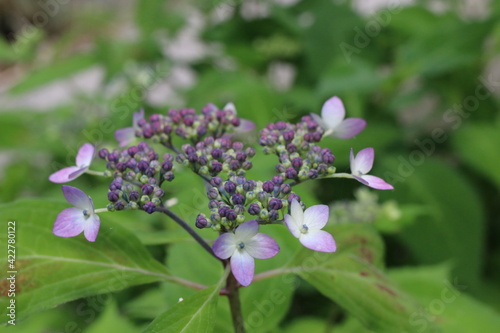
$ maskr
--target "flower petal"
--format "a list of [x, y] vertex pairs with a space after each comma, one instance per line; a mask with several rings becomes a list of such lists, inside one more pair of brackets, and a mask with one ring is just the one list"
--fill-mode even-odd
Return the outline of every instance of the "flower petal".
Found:
[[235, 235], [237, 242], [241, 241], [245, 243], [248, 241], [258, 233], [259, 227], [258, 223], [254, 220], [253, 220], [242, 223], [240, 226], [237, 227], [235, 231]]
[[291, 203], [291, 215], [298, 228], [301, 228], [304, 222], [304, 213], [300, 204], [295, 198]]
[[128, 127], [126, 128], [120, 129], [115, 131], [115, 137], [118, 142], [120, 147], [126, 146], [130, 144], [135, 138], [135, 129], [132, 127]]
[[329, 207], [326, 205], [315, 205], [306, 209], [304, 213], [304, 224], [311, 230], [317, 230], [321, 229], [325, 226], [328, 221], [329, 215]]
[[335, 129], [342, 121], [345, 117], [345, 109], [343, 104], [341, 100], [336, 95], [325, 102], [322, 108], [321, 115], [322, 118], [327, 127], [331, 129]]
[[63, 193], [67, 201], [76, 207], [82, 210], [89, 210], [93, 213], [93, 205], [91, 200], [89, 196], [87, 195], [81, 190], [75, 187], [70, 186], [66, 185], [63, 185], [62, 188]]
[[360, 177], [367, 182], [367, 186], [377, 189], [382, 190], [392, 190], [395, 188], [394, 187], [386, 182], [382, 179], [378, 177], [370, 175], [364, 175]]
[[316, 123], [318, 123], [319, 126], [325, 129], [327, 128], [327, 126], [326, 124], [320, 116], [314, 113], [310, 113], [311, 116]]
[[336, 252], [336, 244], [331, 234], [325, 231], [321, 230], [316, 230], [302, 235], [299, 240], [302, 244], [304, 246], [310, 249], [321, 252]]
[[83, 231], [86, 220], [83, 214], [82, 210], [74, 207], [70, 207], [65, 209], [59, 213], [57, 217], [53, 228], [53, 232], [56, 236], [65, 237], [73, 237], [79, 235]]
[[358, 153], [354, 159], [354, 161], [351, 161], [351, 172], [353, 175], [360, 176], [368, 173], [371, 169], [373, 165], [374, 157], [374, 148], [365, 148], [358, 152]]
[[335, 131], [330, 135], [342, 139], [347, 139], [353, 137], [361, 132], [366, 126], [366, 120], [359, 118], [347, 118], [338, 125], [335, 129]]
[[89, 143], [85, 143], [79, 150], [76, 159], [76, 165], [79, 167], [89, 166], [94, 158], [95, 146]]
[[80, 168], [75, 166], [70, 166], [72, 167], [67, 167], [55, 172], [49, 176], [49, 180], [55, 183], [63, 183], [68, 182], [76, 178], [79, 174], [70, 178], [70, 174], [71, 175], [80, 170], [82, 170]]
[[254, 259], [244, 250], [236, 250], [230, 260], [231, 268], [234, 276], [239, 283], [244, 286], [248, 286], [252, 282], [254, 274], [254, 270], [255, 266]]
[[365, 179], [361, 178], [365, 176], [357, 176], [353, 175], [353, 178], [365, 185], [368, 186], [369, 186], [369, 185], [368, 181], [364, 180]]
[[301, 234], [299, 225], [298, 225], [291, 215], [287, 214], [285, 214], [284, 217], [285, 223], [291, 233], [294, 237], [299, 238], [299, 237]]
[[212, 247], [213, 252], [218, 258], [222, 259], [226, 259], [232, 256], [236, 249], [236, 241], [235, 237], [233, 233], [225, 233], [220, 235], [214, 243]]
[[84, 233], [85, 237], [88, 241], [93, 242], [96, 240], [97, 236], [100, 226], [100, 219], [98, 215], [96, 214], [92, 214], [87, 220], [84, 226]]
[[255, 123], [249, 120], [240, 118], [240, 124], [236, 129], [237, 132], [242, 133], [253, 131], [256, 127]]
[[133, 127], [134, 129], [139, 127], [138, 124], [138, 122], [142, 119], [144, 119], [144, 109], [142, 109], [138, 112], [135, 112], [133, 115]]
[[237, 111], [235, 105], [231, 102], [227, 103], [222, 109], [222, 110], [227, 111], [231, 111], [235, 114], [233, 115], [237, 115]]
[[245, 242], [244, 250], [246, 250], [249, 255], [255, 258], [260, 259], [267, 259], [273, 257], [280, 251], [280, 247], [274, 239], [268, 235], [261, 233], [256, 234], [251, 240]]
[[75, 179], [87, 171], [90, 168], [87, 166], [85, 167], [83, 167], [74, 172], [70, 174], [69, 173], [68, 179], [71, 180]]

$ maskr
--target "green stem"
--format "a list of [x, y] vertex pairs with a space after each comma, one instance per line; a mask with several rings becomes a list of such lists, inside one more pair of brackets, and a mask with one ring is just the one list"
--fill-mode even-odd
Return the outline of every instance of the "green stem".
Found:
[[[244, 321], [241, 308], [241, 304], [239, 296], [239, 285], [231, 271], [226, 281], [226, 288], [231, 312], [231, 316], [234, 328], [235, 333], [245, 333]], [[229, 265], [229, 262], [226, 264]]]
[[100, 176], [105, 176], [104, 172], [95, 171], [91, 170], [87, 170], [84, 172], [91, 175]]
[[212, 250], [212, 249], [199, 234], [194, 231], [183, 219], [167, 208], [165, 207], [156, 207], [156, 211], [163, 213], [170, 217], [173, 220], [191, 235], [204, 249], [218, 260], [220, 260], [220, 259], [216, 257]]

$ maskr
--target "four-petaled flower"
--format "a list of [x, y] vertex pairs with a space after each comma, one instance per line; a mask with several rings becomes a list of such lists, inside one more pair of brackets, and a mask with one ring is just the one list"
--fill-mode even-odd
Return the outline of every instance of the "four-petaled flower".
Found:
[[140, 120], [144, 119], [144, 111], [142, 108], [139, 112], [135, 112], [133, 115], [133, 123], [132, 127], [129, 127], [121, 129], [115, 131], [115, 137], [119, 142], [119, 146], [122, 147], [126, 146], [133, 142], [134, 138], [135, 140], [135, 135], [136, 131], [140, 130], [140, 128], [138, 124]]
[[326, 130], [325, 135], [336, 137], [342, 139], [348, 139], [360, 133], [366, 126], [366, 120], [359, 118], [349, 118], [345, 119], [345, 109], [343, 103], [339, 97], [335, 96], [325, 102], [321, 111], [321, 117], [313, 113], [311, 115], [318, 124]]
[[378, 177], [366, 174], [372, 169], [374, 158], [374, 148], [367, 148], [360, 150], [355, 157], [351, 147], [350, 154], [350, 167], [352, 176], [357, 180], [365, 185], [376, 189], [385, 190], [390, 190], [394, 189], [393, 186], [387, 183], [382, 179]]
[[276, 255], [280, 249], [275, 240], [271, 237], [265, 234], [259, 232], [259, 225], [254, 219], [243, 223], [235, 229], [234, 233], [232, 232], [223, 233], [214, 243], [212, 248], [215, 255], [221, 259], [226, 259], [230, 258], [231, 269], [236, 280], [243, 286], [248, 286], [252, 281], [254, 274], [254, 266], [255, 268], [254, 258], [261, 259], [267, 259]]
[[63, 185], [62, 190], [65, 197], [68, 202], [75, 206], [63, 210], [57, 217], [54, 225], [53, 232], [56, 236], [65, 237], [73, 237], [78, 235], [83, 231], [86, 239], [91, 242], [95, 242], [100, 226], [100, 220], [98, 215], [94, 211], [94, 206], [91, 198], [79, 189], [71, 186]]
[[55, 183], [63, 183], [71, 181], [87, 171], [93, 159], [94, 155], [95, 147], [89, 143], [85, 143], [79, 150], [76, 159], [76, 166], [72, 166], [64, 168], [54, 173], [49, 176], [49, 180]]
[[303, 246], [316, 251], [325, 252], [336, 252], [336, 244], [331, 234], [325, 231], [321, 230], [327, 223], [329, 216], [329, 208], [325, 205], [318, 205], [312, 206], [303, 211], [301, 206], [298, 201], [294, 199], [291, 203], [291, 215], [287, 214], [284, 215], [285, 223], [293, 236], [299, 239]]

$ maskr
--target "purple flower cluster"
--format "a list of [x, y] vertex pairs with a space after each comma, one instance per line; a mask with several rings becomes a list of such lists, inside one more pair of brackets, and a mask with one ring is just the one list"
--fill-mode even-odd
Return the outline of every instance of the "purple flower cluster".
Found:
[[[245, 286], [251, 283], [254, 273], [254, 259], [269, 259], [279, 252], [279, 247], [275, 240], [259, 231], [259, 226], [267, 224], [284, 224], [303, 246], [316, 251], [333, 252], [337, 249], [334, 239], [328, 232], [321, 230], [328, 221], [328, 206], [318, 205], [307, 208], [293, 187], [304, 181], [322, 178], [351, 178], [375, 189], [392, 189], [391, 185], [377, 177], [367, 174], [372, 168], [374, 157], [373, 148], [365, 148], [355, 155], [351, 149], [351, 173], [337, 173], [334, 166], [335, 158], [330, 149], [321, 147], [319, 143], [326, 135], [345, 139], [358, 134], [367, 124], [362, 118], [345, 118], [344, 106], [338, 97], [333, 97], [323, 104], [321, 117], [317, 115], [304, 116], [297, 124], [280, 121], [267, 125], [260, 133], [259, 143], [266, 154], [274, 154], [277, 158], [276, 175], [267, 180], [251, 179], [248, 172], [253, 165], [251, 160], [256, 153], [255, 149], [233, 139], [229, 134], [251, 130], [255, 127], [252, 123], [237, 116], [236, 108], [231, 102], [221, 109], [210, 103], [198, 113], [193, 109], [170, 110], [164, 114], [153, 114], [146, 118], [143, 110], [134, 114], [132, 126], [116, 131], [115, 135], [121, 148], [112, 150], [102, 148], [97, 154], [106, 164], [106, 171], [101, 173], [89, 170], [94, 154], [95, 147], [87, 143], [80, 148], [75, 166], [65, 168], [52, 174], [49, 179], [58, 183], [70, 181], [86, 172], [106, 176], [112, 178], [107, 195], [109, 203], [106, 209], [94, 209], [92, 199], [80, 190], [69, 186], [63, 186], [63, 192], [67, 200], [75, 206], [60, 213], [55, 222], [54, 234], [63, 237], [73, 237], [83, 232], [88, 241], [95, 241], [101, 223], [97, 213], [105, 211], [117, 211], [140, 208], [150, 214], [159, 210], [170, 216], [164, 206], [165, 192], [162, 185], [175, 179], [175, 164], [191, 169], [205, 181], [210, 213], [198, 215], [195, 222], [197, 228], [210, 228], [220, 233], [212, 248], [215, 255], [221, 259], [230, 261], [232, 272], [241, 285]], [[169, 152], [159, 153], [145, 142], [131, 145], [137, 138], [162, 144]], [[179, 149], [174, 138], [183, 142]]]

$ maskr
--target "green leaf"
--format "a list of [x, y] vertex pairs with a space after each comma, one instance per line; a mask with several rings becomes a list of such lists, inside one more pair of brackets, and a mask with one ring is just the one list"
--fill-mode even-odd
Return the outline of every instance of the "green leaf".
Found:
[[465, 161], [478, 171], [484, 174], [484, 176], [492, 181], [500, 188], [500, 174], [498, 171], [498, 148], [500, 144], [500, 132], [498, 126], [483, 124], [471, 124], [462, 128], [453, 135], [452, 143], [455, 149]]
[[120, 315], [119, 310], [115, 301], [114, 300], [107, 303], [103, 313], [101, 313], [98, 319], [85, 329], [85, 333], [115, 332], [126, 333], [133, 333], [137, 332], [137, 328], [126, 318]]
[[417, 332], [408, 322], [409, 315], [417, 309], [417, 304], [403, 292], [376, 267], [382, 264], [383, 245], [377, 234], [370, 225], [362, 224], [344, 224], [335, 226], [331, 231], [337, 243], [338, 249], [336, 253], [326, 253], [314, 252], [304, 248], [297, 255], [290, 263], [289, 268], [311, 284], [323, 294], [337, 303], [375, 332]]
[[[7, 243], [7, 221], [16, 221], [16, 260], [15, 264], [17, 293], [15, 297], [17, 306], [16, 310], [17, 318], [20, 319], [34, 312], [53, 307], [78, 298], [120, 290], [135, 285], [172, 279], [166, 268], [156, 261], [134, 235], [116, 224], [106, 220], [106, 214], [102, 214], [100, 232], [95, 243], [87, 242], [82, 235], [71, 238], [62, 238], [52, 235], [52, 227], [58, 213], [69, 206], [70, 204], [37, 199], [27, 199], [0, 206], [0, 218], [3, 230], [0, 234], [0, 244]], [[1, 297], [0, 302], [2, 321], [7, 321], [6, 306], [10, 300], [6, 297]], [[2, 265], [0, 269], [4, 272], [11, 270], [7, 266], [7, 248], [4, 244], [1, 257]], [[0, 294], [5, 295], [7, 291], [4, 284]]]
[[[404, 229], [401, 235], [405, 245], [409, 247], [414, 256], [423, 263], [433, 264], [452, 259], [455, 266], [454, 272], [468, 283], [478, 283], [478, 278], [482, 268], [483, 262], [485, 218], [480, 200], [475, 190], [455, 168], [444, 163], [432, 159], [428, 159], [416, 168], [412, 166], [413, 172], [406, 178], [404, 183], [396, 186], [401, 203], [421, 203], [428, 207], [426, 215], [418, 218], [415, 222]], [[425, 246], [421, 245], [425, 238]]]
[[146, 329], [144, 333], [170, 332], [174, 333], [183, 332], [189, 333], [212, 332], [215, 325], [216, 318], [215, 313], [218, 300], [218, 294], [224, 279], [221, 280], [218, 285], [205, 289], [190, 297], [180, 302], [175, 306], [154, 320]]
[[49, 83], [55, 80], [65, 78], [73, 74], [91, 66], [96, 62], [93, 55], [82, 54], [84, 55], [79, 55], [73, 56], [65, 60], [62, 60], [48, 66], [41, 68], [32, 72], [24, 79], [11, 88], [9, 92], [13, 94], [21, 94], [40, 87]]
[[423, 305], [418, 312], [412, 314], [410, 320], [417, 330], [422, 331], [429, 327], [429, 320], [438, 321], [443, 332], [450, 333], [489, 332], [496, 332], [500, 326], [500, 314], [466, 294], [470, 286], [466, 284], [460, 279], [450, 274], [450, 270], [448, 265], [413, 268], [404, 268], [391, 271], [390, 276]]

